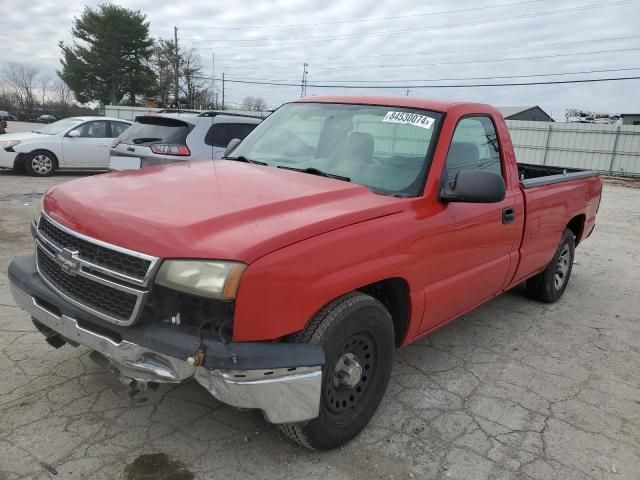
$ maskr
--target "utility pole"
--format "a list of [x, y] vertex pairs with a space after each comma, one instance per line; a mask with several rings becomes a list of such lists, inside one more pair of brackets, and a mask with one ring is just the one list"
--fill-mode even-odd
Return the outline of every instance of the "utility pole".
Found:
[[179, 111], [180, 107], [179, 100], [179, 64], [180, 62], [178, 44], [178, 27], [174, 26], [175, 53], [175, 63], [174, 67], [175, 73], [174, 98], [175, 98], [176, 107]]
[[304, 62], [306, 63], [303, 63], [303, 72], [301, 86], [301, 97], [305, 97], [306, 96], [307, 88], [307, 83], [308, 67], [308, 63]]
[[[215, 98], [215, 75], [214, 77], [215, 71], [215, 54], [216, 53], [212, 52], [212, 65], [211, 86], [211, 98]], [[217, 102], [215, 102], [214, 105], [214, 109], [218, 108], [217, 107]]]
[[222, 100], [221, 109], [224, 110], [225, 108], [225, 75], [223, 71], [222, 76]]

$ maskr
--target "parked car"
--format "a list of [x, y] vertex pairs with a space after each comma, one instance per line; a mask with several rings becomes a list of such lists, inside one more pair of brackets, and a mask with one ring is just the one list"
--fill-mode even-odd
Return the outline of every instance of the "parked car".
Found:
[[106, 117], [70, 117], [39, 128], [31, 132], [23, 132], [3, 135], [0, 141], [0, 168], [20, 171], [24, 169], [28, 174], [35, 176], [49, 176], [57, 170], [70, 169], [87, 169], [106, 170], [109, 165], [109, 151], [114, 139], [130, 126], [132, 122]]
[[529, 297], [547, 304], [559, 300], [568, 287], [575, 251], [593, 231], [602, 188], [597, 172], [517, 164], [505, 121], [494, 107], [473, 103], [444, 103], [408, 97], [312, 97], [282, 106], [253, 131], [225, 160], [174, 165], [76, 180], [53, 187], [45, 195], [42, 213], [32, 226], [37, 245], [36, 253], [13, 260], [8, 271], [14, 298], [53, 346], [82, 344], [97, 352], [91, 356], [108, 363], [134, 388], [150, 382], [178, 383], [193, 377], [218, 400], [237, 407], [258, 409], [294, 441], [318, 451], [338, 447], [356, 436], [375, 413], [389, 381], [395, 349], [411, 343], [524, 281]]
[[228, 115], [220, 115], [213, 117], [186, 116], [171, 114], [139, 116], [131, 127], [119, 137], [117, 142], [111, 150], [111, 166], [112, 170], [136, 169], [142, 167], [183, 161], [220, 159], [230, 141], [235, 138], [242, 139], [248, 134], [261, 122], [260, 118]]
[[17, 119], [17, 117], [16, 117], [8, 112], [9, 111], [1, 111], [0, 109], [0, 120], [11, 121], [16, 121]]
[[36, 122], [41, 123], [49, 124], [57, 121], [56, 117], [52, 115], [44, 114], [46, 115], [41, 115], [36, 118]]

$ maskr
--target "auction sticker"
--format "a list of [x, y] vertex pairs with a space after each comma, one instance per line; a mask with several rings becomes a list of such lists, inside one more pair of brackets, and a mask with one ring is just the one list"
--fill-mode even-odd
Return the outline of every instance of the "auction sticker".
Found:
[[428, 116], [414, 113], [389, 111], [381, 121], [389, 123], [407, 124], [422, 128], [429, 129], [434, 125], [435, 119]]

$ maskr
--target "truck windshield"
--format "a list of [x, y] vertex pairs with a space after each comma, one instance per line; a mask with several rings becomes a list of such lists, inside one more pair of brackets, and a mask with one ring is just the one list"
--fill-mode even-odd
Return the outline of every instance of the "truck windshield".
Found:
[[240, 158], [273, 166], [314, 174], [320, 173], [363, 185], [378, 193], [406, 196], [416, 196], [421, 193], [428, 164], [442, 113], [406, 108], [343, 104], [303, 103], [292, 103], [283, 106], [264, 121], [234, 150], [228, 158]]

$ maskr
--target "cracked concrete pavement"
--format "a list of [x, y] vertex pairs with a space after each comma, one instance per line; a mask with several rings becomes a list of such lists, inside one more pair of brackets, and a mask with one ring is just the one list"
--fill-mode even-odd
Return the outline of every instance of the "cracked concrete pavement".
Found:
[[528, 300], [517, 288], [415, 344], [397, 352], [391, 383], [378, 413], [360, 436], [344, 448], [328, 453], [312, 453], [290, 443], [255, 412], [241, 412], [217, 402], [195, 383], [161, 387], [132, 400], [117, 379], [88, 360], [88, 349], [65, 346], [57, 351], [47, 345], [23, 312], [16, 308], [8, 290], [6, 268], [13, 257], [33, 250], [28, 227], [32, 200], [50, 186], [75, 178], [71, 175], [37, 179], [0, 172], [0, 440], [0, 479], [118, 479], [169, 478], [344, 479], [407, 478], [477, 480], [488, 479], [640, 479], [640, 209], [640, 188], [638, 183], [606, 182], [596, 232], [578, 249], [571, 282], [561, 302], [550, 306]]

